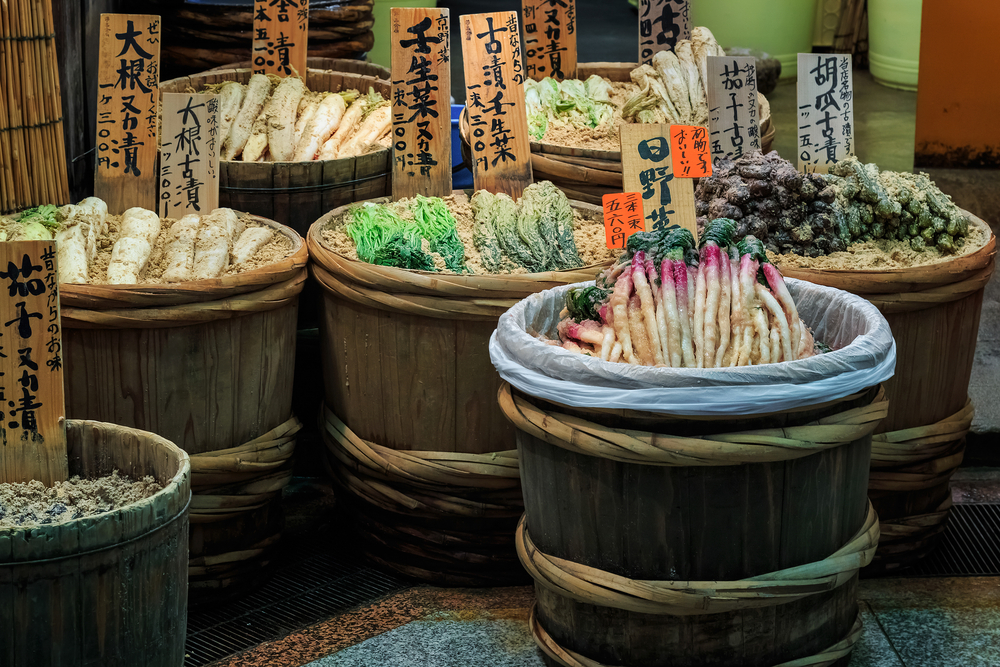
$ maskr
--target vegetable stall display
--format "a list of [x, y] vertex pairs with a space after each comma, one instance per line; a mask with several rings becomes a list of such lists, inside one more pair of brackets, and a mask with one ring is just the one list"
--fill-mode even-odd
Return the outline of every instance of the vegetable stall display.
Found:
[[270, 220], [225, 208], [172, 220], [140, 208], [127, 209], [121, 216], [108, 215], [105, 203], [96, 197], [63, 207], [45, 206], [0, 220], [0, 233], [12, 241], [27, 234], [56, 239], [60, 283], [67, 416], [110, 422], [163, 435], [190, 455], [194, 495], [190, 511], [190, 581], [192, 602], [230, 594], [261, 576], [282, 534], [281, 490], [291, 478], [291, 458], [300, 424], [291, 411], [295, 326], [299, 294], [305, 281], [307, 253], [303, 240], [294, 231]]
[[500, 315], [517, 301], [545, 288], [584, 280], [611, 263], [616, 253], [606, 248], [601, 210], [572, 200], [548, 182], [528, 186], [519, 200], [483, 191], [440, 198], [418, 196], [398, 201], [374, 200], [335, 209], [312, 225], [308, 238], [312, 274], [322, 291], [321, 333], [325, 395], [323, 418], [330, 468], [368, 557], [421, 580], [457, 585], [508, 583], [525, 577], [513, 548], [513, 533], [523, 508], [512, 430], [495, 404], [500, 382], [488, 358], [487, 343]]
[[829, 175], [802, 174], [775, 153], [719, 162], [712, 176], [702, 179], [696, 189], [696, 206], [702, 223], [719, 215], [736, 219], [738, 234], [750, 233], [764, 241], [769, 257], [784, 275], [850, 291], [874, 303], [890, 323], [897, 345], [897, 375], [885, 385], [891, 401], [888, 415], [874, 439], [869, 491], [880, 517], [883, 537], [874, 568], [891, 570], [908, 565], [928, 553], [945, 526], [951, 504], [950, 477], [963, 459], [965, 436], [972, 423], [973, 407], [967, 395], [976, 344], [984, 289], [995, 266], [996, 243], [988, 224], [957, 207], [925, 174], [896, 173], [850, 158], [834, 164]]

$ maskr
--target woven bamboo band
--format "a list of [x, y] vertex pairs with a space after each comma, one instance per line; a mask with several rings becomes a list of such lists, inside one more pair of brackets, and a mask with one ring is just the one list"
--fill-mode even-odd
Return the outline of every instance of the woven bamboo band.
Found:
[[927, 513], [880, 521], [881, 543], [880, 550], [876, 556], [877, 561], [882, 554], [882, 549], [894, 542], [906, 542], [922, 539], [939, 532], [943, 529], [953, 503], [950, 489], [944, 500], [932, 511]]
[[868, 406], [846, 410], [806, 425], [732, 432], [694, 437], [673, 436], [651, 432], [609, 428], [583, 419], [541, 408], [512, 393], [510, 385], [506, 383], [500, 389], [498, 399], [502, 411], [517, 428], [546, 442], [577, 453], [629, 463], [666, 466], [725, 466], [796, 459], [849, 443], [869, 435], [888, 412], [888, 402], [882, 391]]
[[302, 429], [302, 423], [293, 415], [288, 421], [249, 442], [237, 447], [190, 455], [193, 493], [189, 520], [193, 523], [208, 523], [228, 519], [236, 515], [258, 509], [278, 497], [293, 476], [290, 461], [295, 449], [297, 433]]
[[846, 545], [823, 560], [731, 582], [717, 581], [647, 581], [635, 580], [540, 552], [532, 541], [522, 517], [516, 536], [516, 548], [522, 564], [536, 582], [555, 593], [582, 603], [614, 608], [632, 612], [659, 615], [703, 615], [785, 604], [808, 596], [833, 590], [850, 580], [860, 568], [871, 562], [879, 539], [878, 517], [869, 501], [868, 512], [862, 526]]
[[308, 275], [304, 268], [291, 279], [264, 289], [214, 301], [190, 303], [165, 307], [128, 309], [94, 310], [66, 307], [61, 310], [62, 321], [66, 328], [80, 329], [169, 328], [236, 318], [252, 313], [270, 311], [295, 303]]
[[[551, 637], [538, 621], [536, 611], [536, 605], [532, 606], [530, 621], [533, 637], [541, 650], [556, 662], [565, 667], [609, 667], [561, 646]], [[780, 663], [773, 667], [827, 667], [850, 654], [860, 638], [863, 626], [859, 613], [847, 637], [815, 655]]]
[[392, 512], [401, 512], [436, 518], [445, 515], [460, 517], [491, 518], [516, 517], [523, 511], [517, 455], [515, 450], [482, 454], [396, 450], [361, 439], [324, 405], [321, 415], [324, 443], [339, 465], [331, 465], [331, 472], [344, 487], [373, 505]]
[[984, 288], [993, 273], [995, 260], [991, 259], [984, 269], [961, 281], [920, 291], [886, 294], [861, 294], [884, 314], [891, 314], [917, 311], [931, 308], [937, 305], [957, 301], [972, 295]]

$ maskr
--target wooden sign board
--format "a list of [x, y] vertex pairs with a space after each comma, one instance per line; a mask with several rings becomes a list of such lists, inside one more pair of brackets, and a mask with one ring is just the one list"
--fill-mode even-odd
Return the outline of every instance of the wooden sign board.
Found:
[[409, 8], [391, 8], [391, 35], [393, 152], [393, 196], [396, 200], [417, 195], [445, 197], [452, 194], [450, 95], [450, 26], [449, 9]]
[[651, 64], [656, 52], [672, 50], [678, 41], [691, 38], [691, 26], [688, 0], [638, 0], [639, 40], [639, 54], [638, 63], [643, 64]]
[[574, 0], [522, 0], [522, 9], [525, 39], [525, 64], [527, 77], [538, 80], [548, 77], [558, 80], [577, 78], [576, 9]]
[[55, 241], [0, 242], [0, 400], [0, 482], [25, 482], [35, 479], [47, 485], [68, 478], [60, 312], [55, 249]]
[[283, 77], [288, 76], [305, 76], [307, 64], [309, 0], [254, 0], [252, 56], [252, 68], [254, 73], [273, 74]]
[[757, 93], [756, 60], [753, 56], [740, 57], [728, 56], [707, 56], [707, 94], [709, 110], [709, 129], [712, 164], [721, 159], [735, 160], [744, 155], [761, 151], [759, 123], [759, 109]]
[[642, 204], [641, 193], [637, 192], [606, 194], [602, 196], [603, 217], [606, 235], [606, 244], [609, 249], [617, 248], [621, 249], [625, 248], [628, 237], [637, 232], [646, 232], [646, 227]]
[[798, 101], [798, 170], [805, 172], [827, 173], [831, 164], [854, 154], [853, 88], [852, 59], [850, 54], [812, 54], [798, 53], [797, 97]]
[[160, 41], [160, 17], [155, 15], [121, 14], [101, 14], [96, 128], [97, 132], [95, 185], [95, 196], [106, 201], [109, 214], [116, 215], [133, 206], [155, 209], [157, 177], [156, 170], [158, 126], [157, 102], [158, 96]]
[[693, 179], [675, 177], [673, 170], [670, 145], [670, 124], [622, 124], [620, 128], [620, 135], [624, 190], [642, 192], [643, 208], [647, 231], [659, 231], [679, 227], [687, 228], [697, 239], [697, 233]]
[[206, 214], [219, 206], [219, 160], [220, 146], [217, 140], [218, 114], [218, 97], [213, 94], [162, 93], [161, 98], [161, 127], [162, 139], [160, 157], [159, 192], [159, 213], [162, 218], [178, 218], [189, 213]]
[[470, 125], [474, 183], [477, 190], [484, 189], [494, 193], [504, 192], [517, 200], [532, 179], [529, 138], [523, 88], [525, 77], [516, 12], [497, 12], [462, 16], [462, 40], [467, 97], [466, 104]]

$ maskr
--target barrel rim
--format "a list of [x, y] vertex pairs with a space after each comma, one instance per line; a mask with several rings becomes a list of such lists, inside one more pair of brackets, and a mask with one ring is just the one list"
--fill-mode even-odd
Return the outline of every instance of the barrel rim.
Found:
[[[343, 74], [355, 74], [363, 76], [374, 76], [374, 74], [366, 74], [349, 70], [337, 69], [344, 63], [358, 63], [363, 67], [384, 76], [375, 77], [388, 82], [391, 78], [391, 69], [370, 61], [351, 58], [332, 58], [320, 56], [308, 56], [307, 61], [307, 69], [312, 69]], [[251, 65], [251, 60], [242, 60], [210, 68], [207, 72], [232, 69], [249, 69]]]
[[[325, 226], [348, 209], [368, 202], [381, 203], [392, 201], [392, 197], [382, 197], [345, 205], [332, 210], [311, 225], [307, 237], [310, 254], [315, 264], [339, 280], [369, 286], [398, 294], [413, 294], [473, 299], [478, 298], [505, 298], [520, 299], [539, 291], [564, 284], [592, 279], [595, 273], [610, 263], [596, 264], [568, 270], [520, 274], [463, 275], [443, 274], [375, 265], [352, 259], [329, 249], [323, 244], [322, 231]], [[595, 205], [570, 199], [572, 207], [597, 215], [603, 210]], [[468, 196], [468, 190], [454, 190], [453, 195]]]
[[63, 307], [77, 308], [90, 310], [123, 309], [141, 307], [158, 307], [215, 301], [262, 289], [291, 279], [307, 265], [309, 253], [303, 238], [291, 228], [276, 221], [252, 214], [246, 213], [253, 222], [260, 223], [282, 233], [293, 244], [290, 253], [283, 259], [247, 272], [216, 278], [189, 281], [181, 283], [120, 285], [60, 284], [60, 302]]
[[177, 518], [186, 515], [191, 496], [190, 483], [191, 472], [190, 459], [187, 453], [165, 438], [154, 433], [107, 422], [88, 420], [66, 419], [67, 438], [78, 437], [87, 429], [96, 434], [130, 434], [153, 449], [150, 456], [162, 457], [176, 462], [174, 473], [166, 481], [158, 480], [163, 487], [153, 495], [110, 512], [71, 520], [61, 524], [24, 527], [0, 530], [0, 565], [26, 564], [101, 551], [150, 534], [171, 523]]

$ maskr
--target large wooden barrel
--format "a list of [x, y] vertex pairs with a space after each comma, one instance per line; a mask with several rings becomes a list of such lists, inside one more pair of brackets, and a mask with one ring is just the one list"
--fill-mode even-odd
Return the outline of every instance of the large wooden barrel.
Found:
[[239, 590], [238, 584], [252, 579], [267, 564], [281, 530], [279, 495], [291, 476], [291, 459], [300, 422], [290, 413], [298, 297], [306, 280], [307, 248], [294, 231], [269, 220], [254, 218], [279, 230], [292, 241], [292, 254], [283, 260], [242, 274], [169, 285], [62, 285], [61, 289], [67, 414], [72, 417], [90, 416], [162, 434], [191, 455], [193, 498], [191, 510], [191, 591], [194, 600]]
[[[391, 77], [391, 72], [388, 68], [369, 61], [349, 58], [330, 58], [309, 56], [307, 60], [307, 69], [324, 70], [340, 73], [351, 73], [389, 81]], [[251, 67], [251, 60], [244, 60], [215, 67], [211, 70], [228, 69], [245, 69]]]
[[162, 436], [97, 421], [66, 420], [70, 475], [92, 478], [108, 475], [117, 470], [133, 480], [152, 475], [163, 488], [151, 497], [114, 511], [59, 524], [0, 530], [0, 664], [9, 667], [52, 667], [67, 665], [86, 667], [180, 667], [184, 661], [187, 609], [188, 504], [191, 497], [189, 456]]
[[[305, 162], [264, 162], [220, 161], [219, 205], [255, 214], [289, 226], [304, 237], [311, 223], [330, 210], [348, 203], [389, 195], [391, 191], [391, 151], [386, 148], [363, 155], [332, 160], [317, 160]], [[306, 79], [309, 90], [337, 92], [344, 90], [357, 89], [364, 93], [373, 88], [388, 100], [392, 87], [387, 81], [364, 75], [308, 69]], [[160, 83], [161, 92], [185, 92], [189, 90], [201, 90], [204, 85], [233, 80], [246, 83], [252, 74], [249, 69], [209, 71]]]
[[648, 667], [714, 665], [765, 667], [810, 658], [793, 664], [845, 665], [861, 628], [856, 600], [857, 570], [871, 559], [878, 541], [878, 520], [865, 495], [872, 432], [887, 408], [877, 386], [842, 399], [781, 414], [692, 418], [630, 411], [574, 408], [543, 401], [505, 385], [498, 396], [504, 412], [516, 426], [526, 515], [517, 532], [519, 557], [534, 579], [537, 600], [531, 628], [550, 665]]
[[875, 560], [867, 572], [890, 571], [909, 565], [929, 552], [944, 529], [951, 505], [950, 477], [961, 462], [973, 412], [967, 393], [977, 340], [984, 289], [995, 267], [996, 241], [987, 223], [969, 213], [972, 225], [985, 229], [989, 241], [975, 252], [936, 264], [894, 270], [814, 270], [781, 266], [784, 275], [842, 289], [866, 298], [880, 310], [890, 324], [897, 346], [896, 375], [884, 385], [890, 400], [890, 412], [875, 436], [869, 492], [881, 520], [882, 540]]
[[[525, 576], [515, 557], [513, 533], [522, 508], [513, 430], [496, 406], [495, 396], [501, 382], [487, 354], [488, 341], [500, 315], [519, 300], [549, 287], [591, 279], [598, 269], [511, 275], [451, 275], [420, 272], [367, 264], [335, 253], [323, 245], [322, 228], [345, 211], [341, 207], [314, 223], [307, 240], [312, 258], [311, 271], [322, 292], [320, 329], [326, 406], [322, 414], [331, 467], [371, 558], [411, 576], [448, 585], [504, 584]], [[573, 201], [573, 206], [599, 214], [599, 208]]]
[[[535, 180], [550, 180], [572, 198], [581, 201], [601, 205], [603, 194], [611, 194], [622, 191], [623, 187], [620, 150], [582, 149], [531, 141], [532, 174]], [[629, 63], [595, 62], [578, 64], [578, 78], [583, 79], [595, 74], [614, 82], [630, 82], [630, 73], [637, 65]], [[768, 101], [758, 93], [762, 152], [766, 153], [770, 151], [775, 132]], [[472, 163], [470, 150], [468, 113], [465, 109], [459, 122], [463, 158], [468, 165]]]

